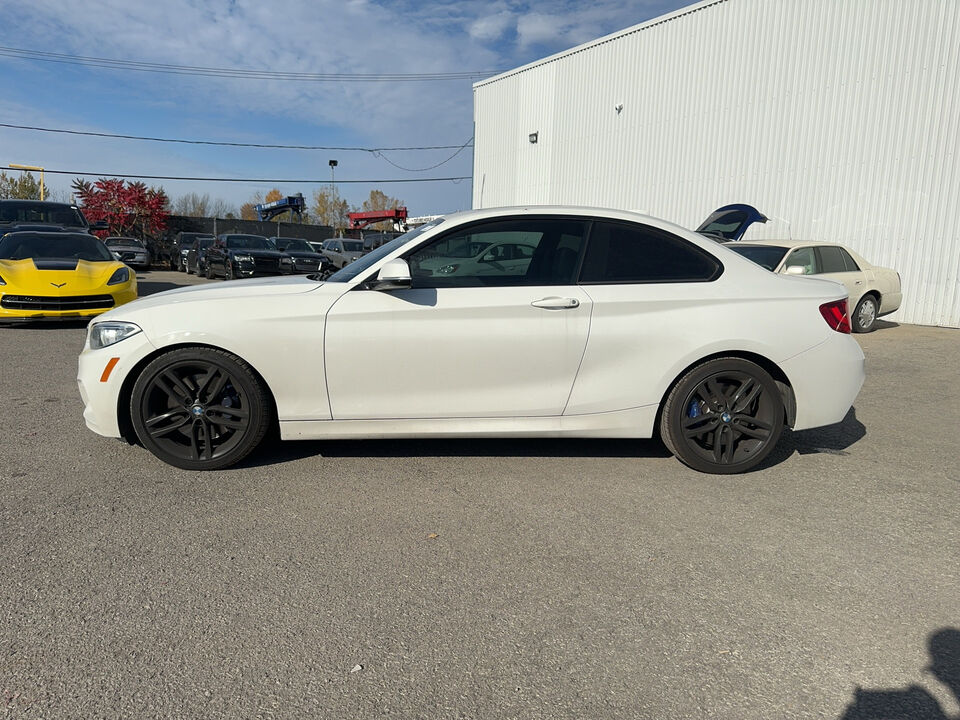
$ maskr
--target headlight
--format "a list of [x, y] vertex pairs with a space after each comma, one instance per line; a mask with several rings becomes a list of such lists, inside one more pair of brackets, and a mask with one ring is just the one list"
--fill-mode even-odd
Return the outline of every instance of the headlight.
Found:
[[247, 262], [254, 263], [254, 258], [250, 255], [234, 255], [233, 260], [236, 262]]
[[6, 284], [2, 277], [0, 277], [0, 286], [2, 286], [6, 285]]
[[180, 253], [182, 257], [186, 257], [188, 255], [189, 251], [189, 249], [182, 249], [180, 252]]
[[292, 262], [291, 258], [287, 257], [281, 257], [279, 260], [279, 264], [284, 265], [288, 265]]
[[109, 321], [94, 324], [90, 326], [89, 333], [89, 345], [91, 349], [98, 349], [110, 346], [124, 339], [137, 333], [141, 332], [141, 328], [132, 323], [126, 322]]
[[130, 272], [128, 268], [124, 266], [116, 270], [108, 281], [106, 285], [114, 285], [128, 282], [130, 278]]

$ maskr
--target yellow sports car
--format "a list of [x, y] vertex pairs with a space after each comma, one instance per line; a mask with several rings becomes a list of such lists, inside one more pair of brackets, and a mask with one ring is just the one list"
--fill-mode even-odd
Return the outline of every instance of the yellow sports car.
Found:
[[137, 295], [136, 276], [132, 270], [117, 260], [98, 238], [85, 233], [19, 231], [0, 236], [0, 322], [58, 319], [79, 319], [94, 316], [135, 299]]

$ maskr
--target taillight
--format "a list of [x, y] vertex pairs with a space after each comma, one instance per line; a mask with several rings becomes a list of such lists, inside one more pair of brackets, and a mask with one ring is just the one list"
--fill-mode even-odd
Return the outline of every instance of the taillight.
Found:
[[838, 332], [847, 334], [851, 334], [851, 325], [847, 309], [848, 307], [846, 298], [820, 305], [819, 309], [824, 319], [832, 329]]

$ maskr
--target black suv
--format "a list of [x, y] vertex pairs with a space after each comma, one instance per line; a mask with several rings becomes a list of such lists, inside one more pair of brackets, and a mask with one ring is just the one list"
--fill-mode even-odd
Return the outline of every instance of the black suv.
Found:
[[195, 232], [179, 232], [176, 236], [170, 254], [170, 269], [185, 272], [187, 271], [187, 255], [189, 251], [194, 245], [195, 240], [199, 238], [208, 238], [213, 239], [214, 237], [211, 233]]
[[221, 234], [210, 248], [206, 250], [205, 257], [206, 261], [205, 276], [211, 279], [216, 276], [222, 276], [228, 280], [243, 277], [251, 277], [255, 275], [267, 275], [290, 274], [292, 270], [292, 262], [289, 256], [281, 252], [264, 236], [244, 234]]
[[14, 231], [61, 232], [83, 232], [88, 233], [92, 230], [105, 230], [109, 227], [105, 222], [99, 221], [90, 226], [79, 207], [71, 204], [42, 201], [9, 199], [11, 200], [0, 200], [0, 236]]

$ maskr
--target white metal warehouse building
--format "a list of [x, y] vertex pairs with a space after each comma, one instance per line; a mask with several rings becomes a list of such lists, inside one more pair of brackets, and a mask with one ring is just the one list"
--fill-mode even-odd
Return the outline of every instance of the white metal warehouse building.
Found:
[[752, 203], [772, 220], [749, 230], [746, 239], [783, 238], [840, 241], [876, 264], [895, 268], [903, 276], [904, 304], [889, 320], [960, 328], [960, 0], [707, 0], [474, 85], [475, 144], [473, 198], [474, 208], [537, 204], [572, 204], [638, 210], [694, 229], [715, 207], [734, 202]]

